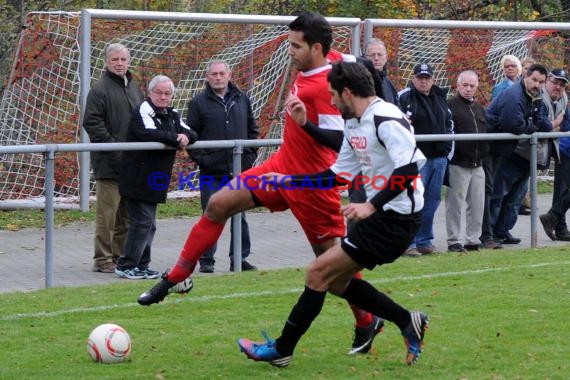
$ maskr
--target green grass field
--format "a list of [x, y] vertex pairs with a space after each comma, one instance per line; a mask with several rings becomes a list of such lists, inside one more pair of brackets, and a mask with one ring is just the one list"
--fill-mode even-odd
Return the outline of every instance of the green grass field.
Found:
[[[143, 308], [136, 303], [136, 297], [155, 281], [127, 281], [104, 286], [73, 288], [55, 288], [32, 292], [0, 295], [0, 379], [327, 379], [566, 379], [570, 376], [568, 315], [570, 250], [558, 249], [485, 251], [466, 255], [450, 254], [414, 259], [402, 258], [395, 263], [363, 274], [371, 282], [408, 308], [427, 312], [431, 320], [424, 351], [417, 365], [408, 368], [403, 362], [405, 351], [402, 339], [395, 325], [387, 323], [385, 332], [378, 337], [371, 353], [354, 357], [345, 354], [351, 343], [353, 318], [344, 301], [329, 295], [323, 311], [299, 345], [290, 366], [282, 369], [248, 360], [239, 352], [236, 341], [240, 337], [261, 338], [260, 330], [267, 330], [273, 338], [279, 335], [284, 321], [300, 293], [304, 279], [304, 270], [284, 270], [196, 277], [194, 290], [186, 296], [172, 295], [162, 304]], [[86, 339], [94, 327], [107, 321], [124, 326], [131, 336], [133, 348], [129, 361], [119, 364], [107, 365], [92, 362], [86, 351]]]

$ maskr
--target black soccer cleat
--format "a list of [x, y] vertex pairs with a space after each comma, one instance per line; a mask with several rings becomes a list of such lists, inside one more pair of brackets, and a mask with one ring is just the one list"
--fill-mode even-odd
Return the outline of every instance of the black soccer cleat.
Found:
[[191, 276], [178, 283], [174, 283], [166, 279], [168, 272], [164, 272], [160, 281], [149, 290], [140, 295], [137, 301], [140, 305], [146, 306], [163, 301], [166, 296], [172, 293], [178, 293], [182, 294], [190, 292], [193, 287], [193, 282]]

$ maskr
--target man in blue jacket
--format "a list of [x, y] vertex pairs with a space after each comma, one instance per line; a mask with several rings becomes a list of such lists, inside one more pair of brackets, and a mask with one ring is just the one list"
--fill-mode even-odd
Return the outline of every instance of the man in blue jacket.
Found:
[[[512, 133], [517, 135], [551, 131], [552, 125], [548, 119], [541, 92], [547, 77], [547, 70], [543, 65], [535, 64], [529, 68], [526, 77], [504, 90], [491, 104], [486, 111], [487, 121], [492, 130], [505, 133]], [[510, 231], [516, 223], [520, 206], [527, 190], [530, 173], [530, 152], [527, 146], [516, 140], [501, 141], [501, 155], [498, 160], [494, 175], [493, 193], [490, 199], [490, 206], [491, 222], [494, 236], [504, 244], [519, 244], [521, 239], [511, 236]]]
[[[226, 61], [211, 61], [206, 68], [206, 85], [204, 91], [193, 98], [188, 106], [187, 123], [198, 134], [199, 141], [214, 140], [257, 139], [259, 134], [249, 98], [243, 93], [231, 81], [231, 70]], [[193, 150], [190, 155], [198, 163], [200, 170], [200, 191], [202, 208], [205, 209], [211, 196], [234, 177], [233, 168], [233, 153], [232, 148], [222, 149]], [[256, 270], [257, 268], [246, 260], [251, 250], [251, 243], [248, 224], [244, 213], [241, 213], [242, 271]], [[200, 257], [200, 273], [214, 273], [214, 256], [217, 246], [215, 245]], [[257, 156], [256, 148], [244, 148], [242, 159], [242, 170], [246, 170], [252, 167]], [[233, 271], [233, 244], [229, 248], [230, 262], [230, 271]]]

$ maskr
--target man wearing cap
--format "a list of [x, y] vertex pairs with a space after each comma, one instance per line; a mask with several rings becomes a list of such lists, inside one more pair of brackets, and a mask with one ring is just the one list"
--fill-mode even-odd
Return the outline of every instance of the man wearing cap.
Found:
[[[410, 87], [403, 90], [399, 93], [400, 107], [411, 121], [416, 135], [443, 134], [453, 134], [453, 122], [451, 112], [446, 100], [447, 92], [434, 84], [433, 69], [428, 63], [419, 63], [414, 68]], [[441, 189], [443, 185], [448, 161], [452, 157], [453, 141], [427, 141], [417, 143], [418, 147], [427, 158], [427, 162], [420, 171], [421, 179], [425, 189], [424, 194], [424, 207], [422, 211], [420, 228], [413, 242], [404, 255], [414, 257], [436, 253], [436, 247], [431, 243], [434, 237], [433, 228], [434, 215], [441, 201]]]
[[[494, 172], [493, 185], [493, 191], [489, 203], [493, 235], [504, 244], [519, 244], [522, 240], [512, 236], [510, 231], [516, 223], [520, 206], [528, 187], [528, 180], [530, 176], [530, 146], [527, 140], [505, 140]], [[517, 135], [551, 131], [553, 123], [548, 119], [545, 106], [542, 100], [542, 92], [548, 73], [546, 68], [538, 63], [530, 66], [525, 77], [502, 92], [491, 104], [486, 111], [487, 121], [492, 130], [499, 132], [510, 133]]]
[[[565, 213], [568, 208], [570, 200], [562, 201], [570, 196], [566, 195], [570, 186], [570, 138], [565, 137], [559, 139], [559, 147], [556, 140], [552, 140], [554, 148], [552, 153], [555, 158], [554, 191], [553, 192], [552, 207], [547, 213], [540, 215], [540, 220], [547, 235], [553, 240], [570, 241], [570, 233], [568, 230], [565, 218]], [[552, 131], [570, 131], [570, 113], [567, 108], [568, 101], [568, 97], [565, 91], [569, 81], [567, 72], [563, 69], [555, 69], [550, 72], [544, 88], [542, 92], [543, 100], [547, 109], [549, 118], [552, 122]]]

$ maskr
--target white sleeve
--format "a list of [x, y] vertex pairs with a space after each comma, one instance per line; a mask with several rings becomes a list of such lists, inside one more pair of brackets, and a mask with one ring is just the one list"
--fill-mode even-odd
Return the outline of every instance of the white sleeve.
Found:
[[349, 141], [344, 137], [341, 148], [336, 161], [330, 169], [337, 175], [343, 173], [342, 177], [351, 180], [360, 172], [361, 168], [360, 163], [353, 149], [348, 142]]
[[382, 123], [380, 127], [378, 127], [377, 132], [379, 137], [384, 144], [389, 155], [394, 164], [394, 168], [398, 168], [414, 162], [418, 164], [418, 167], [422, 167], [426, 160], [424, 156], [419, 149], [417, 149], [415, 140], [411, 132], [409, 131], [398, 122], [394, 120], [390, 120]]

